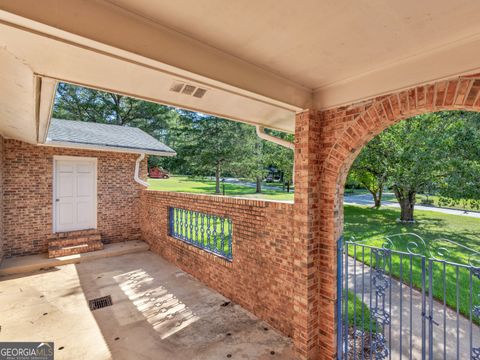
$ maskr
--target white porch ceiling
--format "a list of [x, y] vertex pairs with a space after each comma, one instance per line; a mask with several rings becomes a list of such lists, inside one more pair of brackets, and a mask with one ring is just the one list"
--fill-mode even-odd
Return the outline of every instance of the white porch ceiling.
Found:
[[[0, 130], [9, 137], [6, 123], [32, 118], [35, 107], [33, 74], [37, 74], [51, 78], [99, 88], [286, 131], [293, 131], [295, 112], [308, 108], [326, 108], [350, 103], [411, 86], [460, 74], [480, 72], [480, 2], [473, 0], [429, 0], [421, 1], [347, 0], [341, 1], [241, 0], [235, 1], [213, 0], [107, 0], [103, 1], [59, 0], [0, 0], [0, 93]], [[170, 87], [173, 81], [183, 81], [209, 90], [202, 100], [170, 92]]]

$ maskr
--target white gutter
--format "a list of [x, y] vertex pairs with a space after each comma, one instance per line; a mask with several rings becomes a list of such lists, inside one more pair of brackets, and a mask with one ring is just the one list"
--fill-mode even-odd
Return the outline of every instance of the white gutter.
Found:
[[145, 158], [145, 154], [143, 152], [137, 159], [136, 161], [135, 168], [134, 180], [138, 183], [145, 187], [148, 187], [148, 183], [142, 180], [139, 176], [140, 166], [140, 162]]
[[274, 136], [270, 135], [265, 132], [265, 128], [257, 124], [256, 128], [256, 132], [258, 137], [260, 137], [260, 138], [268, 141], [273, 142], [284, 147], [294, 150], [295, 146], [294, 143], [288, 141], [283, 139], [278, 138]]
[[[259, 125], [256, 125], [256, 130], [257, 136], [264, 140], [269, 141], [290, 149], [294, 151], [295, 147], [294, 143], [288, 141], [268, 134], [265, 132], [265, 128]], [[292, 172], [292, 183], [295, 183], [295, 159], [293, 165], [294, 168]]]
[[149, 150], [148, 155], [160, 156], [164, 157], [177, 156], [176, 152], [168, 152], [154, 151], [146, 149], [136, 149], [118, 146], [111, 146], [91, 144], [69, 142], [67, 141], [60, 141], [50, 140], [48, 138], [46, 143], [38, 143], [37, 145], [41, 146], [56, 147], [76, 149], [94, 150], [103, 151], [125, 153], [140, 154], [144, 151]]

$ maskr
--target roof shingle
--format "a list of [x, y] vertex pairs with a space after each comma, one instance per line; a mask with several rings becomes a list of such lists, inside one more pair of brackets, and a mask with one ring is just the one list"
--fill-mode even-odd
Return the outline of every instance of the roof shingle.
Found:
[[131, 127], [70, 120], [56, 119], [52, 118], [45, 144], [49, 145], [64, 146], [70, 146], [88, 149], [112, 150], [139, 153], [143, 153], [151, 155], [170, 156], [176, 155], [174, 150], [154, 138], [140, 129]]

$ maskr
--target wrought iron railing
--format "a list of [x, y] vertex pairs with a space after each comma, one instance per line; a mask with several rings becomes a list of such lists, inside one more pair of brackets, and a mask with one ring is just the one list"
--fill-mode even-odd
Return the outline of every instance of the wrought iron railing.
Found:
[[338, 359], [480, 359], [480, 266], [480, 254], [475, 250], [444, 238], [427, 240], [414, 233], [403, 233], [389, 236], [382, 242], [368, 241], [344, 241], [340, 239], [338, 243], [338, 292], [340, 300], [338, 304]]
[[169, 235], [175, 238], [186, 242], [190, 244], [232, 261], [232, 230], [233, 226], [230, 218], [213, 215], [195, 211], [171, 207], [169, 210]]

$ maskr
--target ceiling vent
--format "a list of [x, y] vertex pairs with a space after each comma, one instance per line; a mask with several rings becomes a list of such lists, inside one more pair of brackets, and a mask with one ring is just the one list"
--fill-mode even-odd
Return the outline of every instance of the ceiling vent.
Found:
[[185, 84], [183, 83], [176, 82], [171, 85], [170, 90], [171, 91], [179, 93], [183, 88]]
[[201, 88], [197, 88], [195, 92], [193, 94], [194, 97], [201, 98], [204, 96], [207, 91], [206, 89]]
[[207, 89], [201, 88], [194, 85], [182, 83], [183, 82], [175, 82], [170, 86], [170, 91], [178, 93], [181, 93], [185, 95], [192, 96], [198, 98], [203, 98], [207, 91]]
[[182, 93], [188, 95], [192, 95], [196, 88], [195, 86], [189, 85], [185, 85], [182, 91]]

